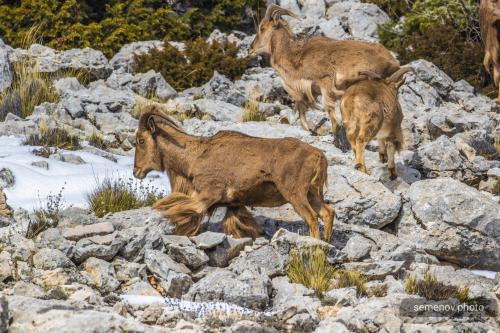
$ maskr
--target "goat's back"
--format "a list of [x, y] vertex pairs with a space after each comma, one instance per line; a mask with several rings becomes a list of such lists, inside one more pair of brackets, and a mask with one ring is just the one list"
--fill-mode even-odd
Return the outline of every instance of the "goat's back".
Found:
[[372, 71], [384, 77], [388, 77], [400, 68], [399, 63], [390, 52], [382, 44], [363, 41], [347, 40], [335, 40], [324, 37], [313, 37], [303, 41], [297, 58], [298, 65], [311, 74], [310, 76], [316, 76], [320, 73], [324, 73], [325, 71], [337, 73], [337, 78], [344, 80], [349, 80], [357, 77], [360, 71]]

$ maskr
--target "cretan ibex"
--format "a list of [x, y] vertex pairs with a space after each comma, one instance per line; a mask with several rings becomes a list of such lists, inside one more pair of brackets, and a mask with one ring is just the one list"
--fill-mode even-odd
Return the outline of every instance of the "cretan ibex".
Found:
[[360, 81], [350, 86], [345, 92], [341, 101], [341, 112], [348, 139], [355, 154], [356, 162], [355, 167], [361, 171], [368, 173], [365, 162], [364, 151], [367, 143], [376, 137], [379, 144], [379, 157], [382, 162], [387, 162], [390, 178], [394, 179], [397, 177], [394, 158], [394, 153], [402, 148], [403, 136], [401, 126], [403, 115], [398, 99], [398, 90], [404, 82], [403, 74], [414, 71], [409, 67], [403, 67], [388, 78], [382, 79], [378, 74], [367, 71], [360, 72]]
[[[493, 77], [494, 85], [500, 89], [500, 12], [500, 2], [497, 0], [481, 0], [480, 5], [480, 27], [485, 53], [483, 61], [483, 65], [488, 74]], [[500, 103], [500, 90], [495, 102]]]
[[299, 114], [301, 125], [306, 130], [310, 129], [305, 114], [308, 108], [315, 106], [317, 97], [321, 94], [323, 104], [331, 120], [333, 132], [336, 133], [337, 123], [335, 116], [336, 100], [340, 98], [342, 91], [346, 89], [352, 80], [357, 78], [360, 71], [371, 71], [385, 78], [397, 71], [400, 67], [398, 62], [386, 48], [380, 44], [353, 40], [336, 40], [324, 37], [312, 37], [300, 40], [296, 39], [286, 21], [281, 17], [287, 15], [298, 19], [297, 15], [288, 10], [273, 4], [268, 7], [265, 16], [260, 23], [259, 29], [250, 49], [250, 55], [269, 55], [272, 67], [278, 72], [282, 79], [285, 89], [295, 102], [295, 109]]
[[254, 236], [261, 229], [245, 206], [276, 207], [290, 202], [295, 210], [308, 224], [311, 236], [320, 238], [318, 216], [325, 224], [324, 237], [329, 242], [332, 233], [334, 214], [334, 209], [329, 206], [324, 199], [323, 193], [327, 178], [327, 159], [320, 150], [293, 138], [275, 139], [256, 138], [232, 131], [222, 131], [211, 137], [200, 137], [187, 134], [171, 119], [152, 106], [148, 106], [140, 116], [139, 126], [136, 136], [136, 148], [134, 166], [134, 177], [143, 179], [152, 170], [167, 171], [171, 174], [186, 180], [190, 188], [187, 193], [175, 192], [157, 201], [153, 207], [158, 209], [176, 225], [176, 233], [186, 235], [196, 234], [205, 216], [218, 207], [228, 207], [229, 209], [223, 224], [224, 231], [238, 237], [250, 234]]

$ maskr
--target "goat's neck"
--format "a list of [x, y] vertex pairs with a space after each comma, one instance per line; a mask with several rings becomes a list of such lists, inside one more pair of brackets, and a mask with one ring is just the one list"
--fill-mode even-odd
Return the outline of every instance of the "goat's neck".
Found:
[[293, 75], [298, 66], [297, 57], [300, 50], [300, 47], [292, 34], [284, 28], [276, 30], [273, 34], [271, 41], [271, 66], [278, 71], [281, 76], [286, 76]]
[[201, 138], [195, 137], [164, 125], [162, 129], [164, 133], [160, 133], [157, 138], [157, 143], [160, 156], [164, 170], [171, 170], [180, 175], [187, 177], [192, 164], [192, 161], [198, 150], [201, 145]]

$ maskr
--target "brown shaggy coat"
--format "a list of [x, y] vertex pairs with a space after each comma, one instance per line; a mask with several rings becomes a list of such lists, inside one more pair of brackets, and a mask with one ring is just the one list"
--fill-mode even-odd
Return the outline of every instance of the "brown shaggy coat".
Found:
[[192, 187], [185, 193], [174, 192], [156, 203], [154, 207], [160, 210], [176, 224], [176, 229], [179, 234], [192, 235], [197, 232], [204, 216], [217, 207], [231, 207], [225, 220], [224, 229], [235, 236], [251, 235], [255, 236], [258, 226], [244, 206], [276, 207], [290, 202], [298, 214], [306, 221], [313, 237], [320, 238], [318, 216], [325, 222], [325, 239], [329, 240], [332, 232], [334, 211], [324, 200], [323, 192], [327, 177], [327, 159], [320, 150], [293, 138], [271, 139], [253, 137], [232, 131], [223, 131], [211, 137], [199, 137], [187, 134], [172, 120], [154, 107], [148, 107], [141, 115], [136, 136], [137, 141], [133, 176], [142, 179], [152, 170], [163, 171], [167, 170], [170, 174], [185, 178]]
[[251, 46], [250, 53], [254, 55], [269, 55], [272, 67], [281, 75], [285, 89], [296, 103], [295, 108], [299, 113], [301, 124], [305, 130], [309, 129], [305, 114], [308, 108], [315, 106], [317, 96], [322, 95], [323, 104], [332, 122], [333, 131], [336, 132], [336, 121], [335, 114], [336, 100], [340, 98], [342, 92], [357, 78], [360, 71], [371, 71], [385, 78], [397, 71], [400, 67], [398, 62], [388, 50], [380, 44], [353, 40], [336, 40], [325, 37], [312, 37], [300, 40], [295, 38], [287, 22], [282, 19], [282, 14], [298, 18], [294, 13], [273, 4], [268, 7], [266, 14], [259, 26], [259, 30]]
[[395, 151], [399, 151], [403, 143], [403, 136], [401, 126], [403, 115], [397, 96], [399, 87], [404, 83], [403, 74], [414, 70], [408, 67], [404, 67], [385, 80], [375, 73], [367, 72], [359, 73], [370, 79], [365, 79], [349, 87], [346, 91], [341, 102], [341, 111], [347, 136], [356, 157], [356, 168], [368, 174], [365, 162], [364, 151], [367, 143], [376, 137], [379, 143], [379, 154], [381, 162], [388, 162], [390, 178], [394, 179], [397, 177], [394, 158]]
[[[483, 61], [483, 65], [485, 69], [493, 78], [495, 86], [500, 87], [500, 40], [500, 2], [497, 0], [481, 0], [480, 5], [480, 23], [481, 35], [485, 50], [485, 55]], [[497, 98], [497, 103], [500, 103], [500, 92]]]

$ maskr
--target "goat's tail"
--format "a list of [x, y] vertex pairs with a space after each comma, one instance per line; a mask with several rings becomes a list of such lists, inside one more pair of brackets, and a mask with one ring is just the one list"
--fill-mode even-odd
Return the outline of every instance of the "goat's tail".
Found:
[[262, 228], [257, 223], [247, 208], [243, 206], [237, 207], [228, 207], [222, 223], [224, 233], [230, 235], [235, 238], [250, 237], [254, 239], [258, 237], [262, 234]]
[[196, 196], [190, 196], [183, 193], [175, 192], [161, 199], [154, 203], [153, 208], [161, 211], [162, 215], [170, 220], [175, 226], [175, 233], [179, 235], [184, 235], [191, 236], [196, 234], [209, 207], [208, 207], [201, 201], [196, 198]]

